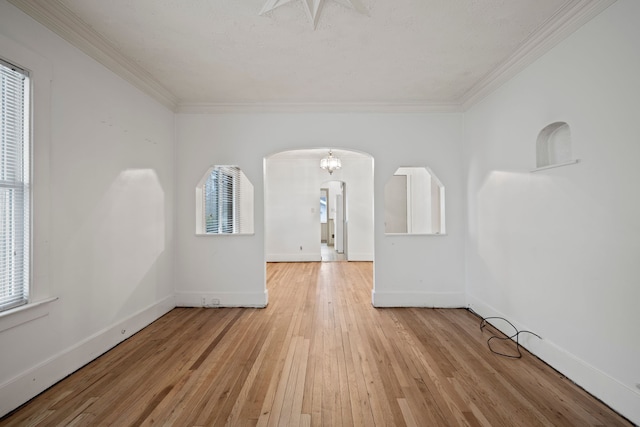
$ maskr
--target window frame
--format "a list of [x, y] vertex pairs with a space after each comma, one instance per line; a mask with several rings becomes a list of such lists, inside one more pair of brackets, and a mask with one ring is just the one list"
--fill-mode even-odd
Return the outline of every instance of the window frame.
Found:
[[49, 309], [49, 303], [59, 299], [54, 295], [50, 279], [51, 261], [50, 257], [51, 223], [50, 157], [51, 147], [51, 104], [53, 67], [50, 61], [26, 46], [0, 34], [0, 56], [7, 62], [29, 71], [31, 79], [30, 98], [30, 118], [31, 190], [30, 205], [31, 209], [30, 222], [30, 291], [28, 304], [0, 312], [0, 332], [20, 325], [46, 315]]
[[[4, 237], [0, 243], [0, 249], [4, 245], [5, 256], [1, 257], [4, 265], [2, 278], [8, 280], [2, 288], [9, 293], [4, 297], [0, 294], [0, 312], [4, 312], [29, 303], [29, 296], [31, 288], [30, 272], [31, 212], [31, 190], [30, 186], [31, 174], [31, 111], [30, 104], [31, 80], [29, 71], [1, 58], [0, 67], [7, 70], [7, 78], [2, 80], [2, 89], [6, 96], [1, 99], [8, 102], [0, 104], [0, 111], [7, 113], [5, 125], [0, 130], [6, 138], [0, 148], [0, 157], [4, 173], [0, 174], [0, 188], [4, 194], [2, 206], [6, 206], [2, 216], [5, 220], [0, 225], [5, 230]], [[15, 121], [11, 127], [12, 116]], [[9, 100], [15, 95], [14, 102]]]
[[[216, 164], [209, 167], [201, 177], [195, 189], [195, 236], [231, 236], [254, 235], [254, 186], [238, 165], [228, 164]], [[222, 175], [224, 179], [216, 180], [216, 202], [220, 200], [227, 202], [226, 210], [223, 203], [216, 203], [217, 215], [214, 224], [208, 224], [208, 216], [213, 209], [207, 203], [207, 183], [213, 174]], [[227, 216], [227, 221], [220, 221], [222, 216]], [[215, 232], [211, 229], [215, 226]]]
[[[235, 166], [220, 166], [214, 168], [205, 181], [203, 195], [204, 213], [205, 234], [237, 234], [239, 230], [239, 180], [240, 169]], [[236, 169], [235, 174], [229, 171], [234, 168]], [[212, 211], [216, 214], [214, 219]], [[210, 216], [213, 221], [208, 221]]]

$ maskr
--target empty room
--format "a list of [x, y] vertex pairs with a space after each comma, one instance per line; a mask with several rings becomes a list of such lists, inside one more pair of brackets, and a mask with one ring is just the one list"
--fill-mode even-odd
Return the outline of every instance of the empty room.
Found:
[[637, 0], [274, 0], [196, 1], [0, 0], [0, 209], [0, 426], [47, 425], [419, 425], [640, 425], [640, 280], [640, 168], [632, 164], [640, 155], [640, 4]]

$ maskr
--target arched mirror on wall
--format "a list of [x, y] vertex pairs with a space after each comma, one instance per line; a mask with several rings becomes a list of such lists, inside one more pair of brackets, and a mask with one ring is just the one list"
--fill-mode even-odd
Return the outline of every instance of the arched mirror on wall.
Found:
[[207, 170], [196, 187], [196, 235], [248, 234], [254, 234], [254, 187], [239, 167], [234, 165], [214, 165]]
[[444, 187], [440, 181], [430, 169], [425, 167], [400, 167], [387, 182], [385, 186], [385, 234], [445, 235], [445, 192]]

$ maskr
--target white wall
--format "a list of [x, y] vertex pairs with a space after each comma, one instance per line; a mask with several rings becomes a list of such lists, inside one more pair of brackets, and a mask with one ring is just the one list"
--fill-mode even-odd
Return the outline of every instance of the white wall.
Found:
[[[527, 339], [524, 343], [537, 354], [635, 422], [639, 424], [640, 345], [638, 303], [640, 208], [638, 194], [640, 146], [639, 28], [640, 2], [621, 0], [465, 115], [457, 114], [194, 114], [177, 116], [178, 150], [174, 153], [174, 115], [6, 3], [0, 0], [0, 55], [32, 69], [36, 88], [33, 295], [39, 300], [57, 296], [56, 300], [19, 313], [0, 316], [0, 415], [12, 409], [166, 312], [174, 305], [173, 260], [176, 266], [176, 298], [182, 305], [200, 305], [204, 295], [206, 304], [263, 306], [267, 301], [265, 286], [265, 228], [263, 158], [290, 149], [332, 146], [368, 152], [374, 157], [374, 234], [362, 247], [374, 247], [375, 269], [374, 305], [462, 306], [465, 302], [464, 212], [467, 204], [466, 289], [470, 305], [483, 314], [505, 315], [519, 326], [539, 333], [544, 340]], [[429, 166], [446, 188], [447, 236], [388, 236], [384, 234], [384, 184], [400, 166]], [[255, 235], [195, 237], [194, 192], [198, 180], [210, 165], [238, 163], [255, 187]], [[527, 171], [535, 166], [535, 139], [541, 128], [559, 119], [572, 125], [574, 155], [583, 161], [578, 165], [531, 174]], [[363, 220], [350, 212], [350, 222]], [[174, 207], [177, 238], [173, 237]]]
[[35, 301], [57, 296], [55, 301], [16, 313], [0, 315], [0, 415], [16, 407], [143, 327], [173, 307], [173, 153], [174, 115], [4, 1], [0, 0], [0, 56], [32, 69], [35, 86], [34, 197], [33, 294]]
[[[323, 186], [330, 174], [319, 168], [319, 158], [300, 158], [296, 159], [272, 157], [265, 161], [265, 252], [267, 261], [291, 262], [296, 261], [321, 261], [320, 251], [319, 200], [319, 189]], [[347, 187], [348, 249], [348, 261], [373, 261], [373, 162], [371, 158], [356, 158], [347, 156], [342, 158], [342, 169], [334, 172], [331, 178], [346, 182]], [[330, 192], [330, 216], [335, 219], [336, 199], [336, 190]]]
[[[264, 305], [267, 300], [265, 285], [265, 228], [263, 159], [273, 154], [287, 150], [328, 146], [364, 152], [374, 157], [374, 229], [375, 287], [374, 304], [379, 305], [464, 306], [464, 238], [463, 187], [461, 163], [462, 119], [461, 114], [372, 114], [274, 113], [267, 114], [178, 114], [177, 187], [177, 248], [176, 253], [177, 303], [181, 305], [201, 305], [202, 297], [207, 298], [206, 304], [215, 299], [222, 305]], [[448, 236], [384, 236], [384, 184], [399, 166], [429, 166], [441, 180], [447, 190], [447, 220], [450, 225]], [[194, 189], [203, 172], [214, 163], [239, 165], [255, 187], [255, 236], [195, 236]], [[320, 185], [314, 182], [314, 189], [304, 213], [317, 219], [317, 213], [311, 213], [311, 206], [316, 207]], [[369, 212], [349, 211], [349, 223], [360, 223]], [[355, 254], [360, 250], [349, 241], [349, 254]], [[319, 240], [319, 227], [315, 228], [314, 246]], [[318, 168], [314, 163], [312, 170], [314, 181]]]
[[[640, 182], [640, 102], [640, 1], [620, 0], [465, 115], [466, 162], [468, 190], [467, 289], [470, 306], [481, 314], [505, 316], [520, 327], [538, 333], [543, 339], [526, 338], [525, 343], [531, 350], [560, 371], [636, 423], [640, 423], [640, 364], [639, 303], [640, 299], [640, 200], [638, 186]], [[566, 121], [572, 128], [574, 157], [581, 159], [579, 164], [535, 173], [536, 138], [540, 130], [554, 121]]]
[[240, 220], [240, 224], [239, 233], [248, 233], [252, 234], [254, 231], [254, 195], [253, 184], [248, 179], [244, 173], [240, 173], [240, 185], [241, 191], [239, 204]]
[[[327, 181], [327, 176], [325, 172], [321, 186], [323, 188], [327, 188], [329, 193], [328, 198], [329, 201], [328, 218], [336, 220], [336, 199], [338, 196], [342, 197], [342, 183], [338, 181]], [[367, 174], [371, 177], [370, 186], [373, 190], [373, 170], [371, 166], [370, 174]], [[373, 219], [373, 206], [371, 206], [372, 217]], [[371, 201], [373, 200], [371, 196]]]
[[[427, 114], [402, 117], [388, 116], [389, 121], [406, 120], [403, 128], [390, 130], [391, 134], [382, 133], [390, 145], [375, 157], [376, 216], [375, 227], [375, 290], [373, 302], [375, 306], [403, 306], [458, 307], [464, 306], [466, 302], [464, 291], [464, 254], [463, 249], [464, 231], [461, 227], [465, 213], [461, 191], [463, 171], [460, 164], [462, 131], [461, 115], [451, 114]], [[427, 167], [440, 179], [447, 193], [446, 209], [447, 235], [384, 235], [384, 186], [398, 168], [403, 166]]]

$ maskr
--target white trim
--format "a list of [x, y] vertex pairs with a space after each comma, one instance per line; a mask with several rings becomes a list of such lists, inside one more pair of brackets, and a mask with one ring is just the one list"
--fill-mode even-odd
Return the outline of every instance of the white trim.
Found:
[[318, 253], [308, 254], [291, 253], [271, 254], [266, 254], [265, 257], [266, 262], [322, 262], [321, 255], [318, 251]]
[[180, 103], [176, 111], [180, 114], [212, 114], [235, 113], [439, 113], [461, 112], [462, 108], [458, 103], [451, 103], [434, 104], [426, 103], [300, 103], [281, 103], [275, 102], [273, 103]]
[[460, 308], [465, 307], [466, 299], [464, 292], [379, 292], [372, 290], [372, 305], [377, 308], [386, 307], [413, 307], [436, 308]]
[[176, 307], [203, 307], [212, 308], [235, 307], [258, 308], [263, 308], [267, 306], [268, 302], [268, 289], [261, 293], [235, 292], [211, 292], [181, 291], [175, 293]]
[[[322, 262], [321, 253], [315, 254], [282, 253], [278, 254], [266, 254], [265, 257], [266, 262]], [[361, 262], [373, 262], [374, 258], [372, 253], [366, 253], [348, 252], [348, 261]]]
[[256, 234], [253, 232], [251, 233], [195, 233], [194, 236], [197, 237], [212, 237], [231, 236], [236, 236], [234, 237], [243, 236], [253, 236]]
[[177, 97], [164, 87], [148, 72], [136, 63], [123, 55], [107, 40], [80, 19], [58, 0], [7, 0], [12, 4], [112, 71], [175, 112], [186, 114], [273, 112], [373, 112], [397, 113], [458, 112], [466, 110], [510, 79], [580, 27], [615, 2], [617, 0], [571, 0], [526, 41], [522, 43], [518, 50], [471, 88], [456, 102], [434, 104], [430, 103], [267, 103], [180, 103]]
[[31, 229], [30, 292], [29, 299], [33, 301], [42, 301], [51, 298], [52, 294], [50, 279], [50, 253], [49, 248], [51, 237], [50, 151], [51, 125], [51, 88], [53, 72], [53, 66], [47, 59], [21, 44], [0, 34], [0, 56], [14, 64], [29, 71], [32, 86], [31, 93], [31, 170], [31, 194], [30, 211]]
[[150, 324], [174, 308], [175, 302], [173, 294], [140, 311], [98, 332], [76, 344], [66, 349], [0, 385], [0, 417], [18, 407], [91, 361]]
[[446, 236], [449, 234], [445, 233], [389, 233], [385, 232], [384, 235], [387, 236], [438, 236], [436, 237], [442, 236]]
[[502, 85], [569, 36], [583, 25], [613, 4], [617, 0], [574, 0], [569, 2], [535, 32], [511, 55], [501, 64], [483, 78], [463, 95], [459, 102], [464, 112]]
[[148, 72], [136, 63], [123, 55], [106, 39], [72, 12], [58, 0], [7, 0], [12, 4], [80, 50], [113, 72], [162, 104], [175, 112], [177, 108], [178, 98], [163, 86]]
[[[632, 387], [626, 385], [586, 362], [564, 349], [559, 345], [545, 338], [539, 339], [524, 333], [520, 344], [529, 351], [557, 370], [600, 400], [636, 424], [640, 424], [640, 393]], [[468, 306], [482, 317], [497, 316], [507, 318], [507, 316], [479, 299], [468, 295]], [[511, 335], [513, 331], [509, 329], [509, 326], [500, 322], [495, 322], [495, 328], [505, 327], [504, 333]], [[527, 330], [536, 331], [529, 327], [509, 319], [518, 330]]]
[[46, 316], [49, 314], [48, 304], [59, 299], [57, 297], [47, 298], [47, 299], [22, 305], [6, 311], [0, 312], [0, 332], [2, 332], [15, 327]]
[[347, 256], [348, 261], [355, 262], [373, 262], [374, 258], [373, 253], [364, 253], [352, 252], [348, 251]]
[[580, 162], [579, 158], [571, 161], [540, 167], [539, 167], [530, 171], [532, 173], [549, 169], [576, 164]]

